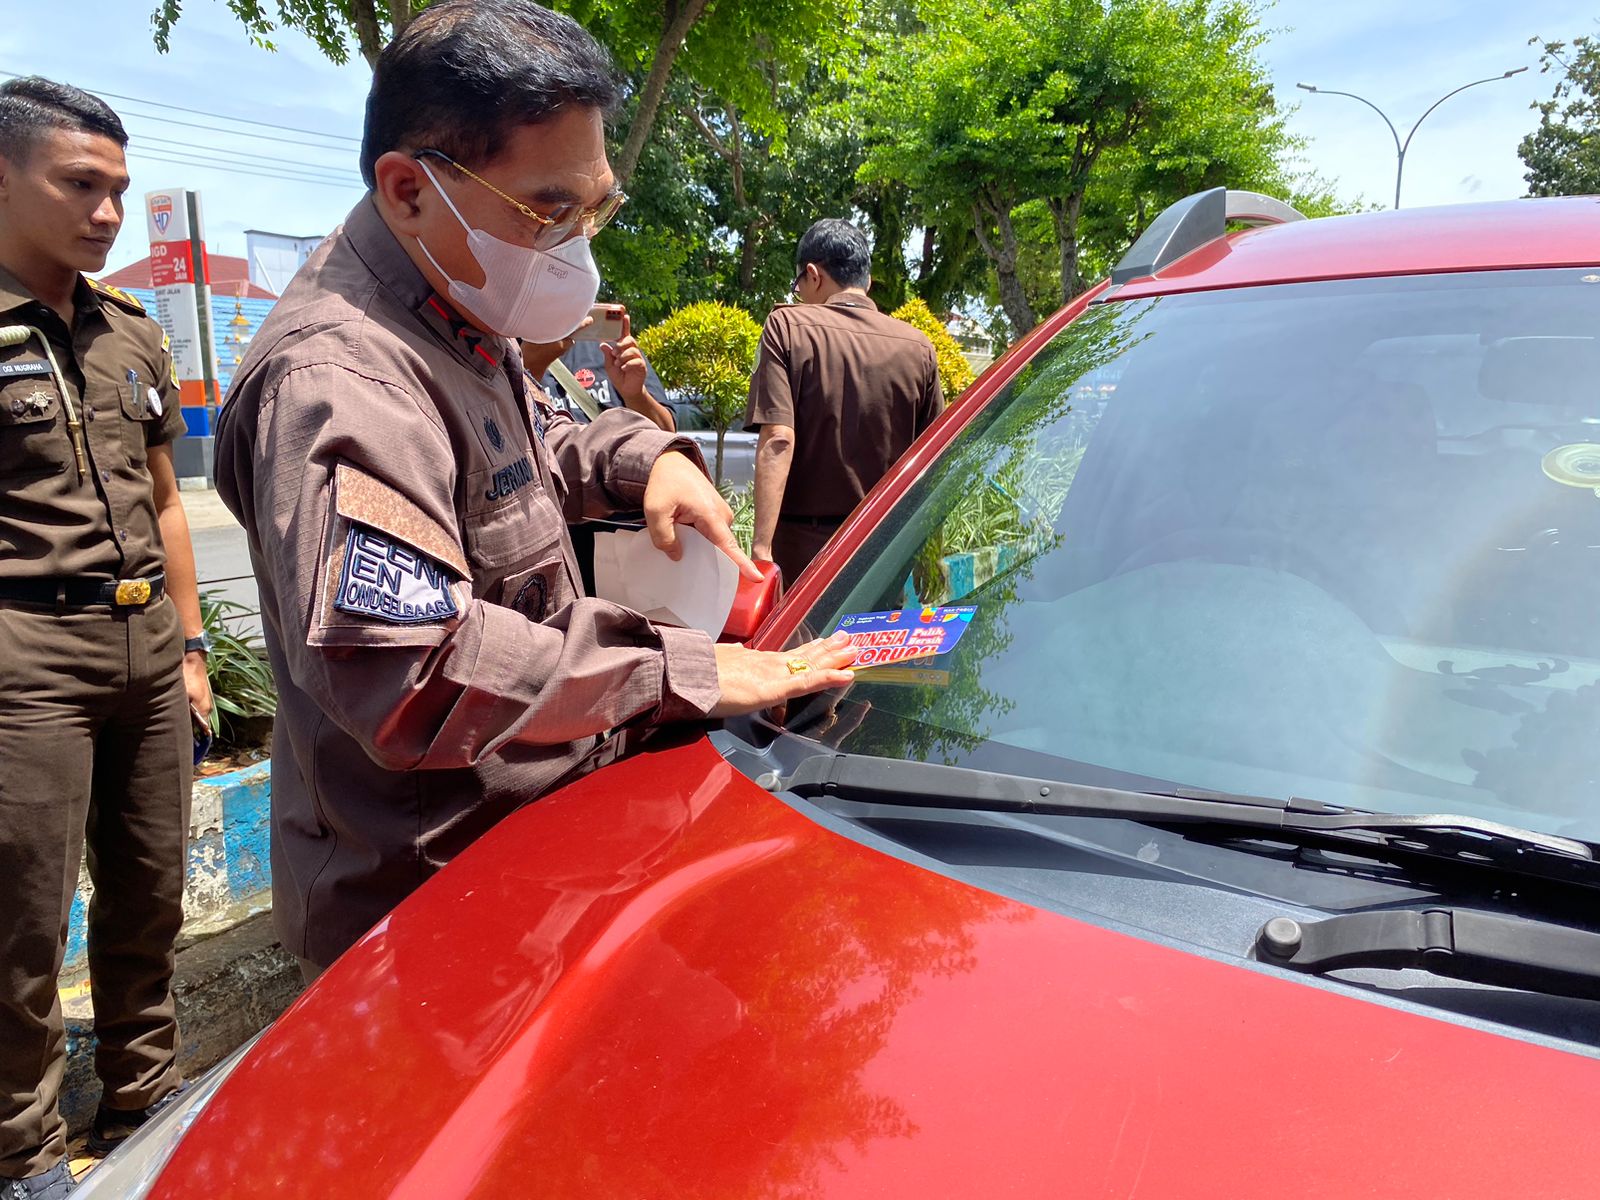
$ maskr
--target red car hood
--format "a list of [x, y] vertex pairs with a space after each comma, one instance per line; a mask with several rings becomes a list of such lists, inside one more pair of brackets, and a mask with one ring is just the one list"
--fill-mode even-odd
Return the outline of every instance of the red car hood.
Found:
[[839, 1197], [1585, 1197], [1595, 1195], [1594, 1152], [1600, 1148], [1600, 1062], [1187, 953], [1016, 903], [887, 856], [827, 830], [751, 784], [702, 740], [629, 759], [516, 814], [369, 933], [266, 1035], [194, 1125], [152, 1195], [188, 1197]]

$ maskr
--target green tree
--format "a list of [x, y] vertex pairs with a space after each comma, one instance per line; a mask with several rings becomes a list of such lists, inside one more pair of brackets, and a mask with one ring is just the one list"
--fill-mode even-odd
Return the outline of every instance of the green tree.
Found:
[[[276, 0], [270, 6], [267, 0], [226, 0], [229, 9], [243, 25], [252, 43], [267, 50], [276, 48], [271, 38], [282, 27], [307, 35], [330, 60], [341, 65], [349, 61], [352, 43], [370, 67], [374, 65], [382, 48], [408, 25], [416, 13], [427, 6], [428, 0]], [[169, 51], [171, 32], [182, 14], [182, 0], [161, 0], [151, 16], [155, 44], [161, 53]]]
[[713, 302], [701, 302], [682, 309], [639, 335], [639, 346], [667, 387], [685, 391], [698, 402], [717, 435], [713, 479], [722, 484], [726, 432], [745, 412], [750, 377], [754, 369], [761, 328], [745, 310]]
[[[548, 0], [549, 6], [572, 16], [606, 45], [632, 84], [627, 131], [612, 167], [620, 185], [629, 183], [654, 129], [670, 81], [677, 73], [737, 105], [752, 126], [782, 137], [784, 122], [778, 95], [812, 61], [845, 52], [855, 34], [859, 0], [623, 0]], [[428, 0], [272, 0], [226, 0], [254, 44], [273, 49], [272, 37], [280, 27], [305, 33], [335, 63], [349, 62], [352, 43], [371, 67], [384, 46], [427, 6]], [[164, 53], [182, 10], [182, 0], [160, 0], [152, 16], [156, 46]]]
[[972, 231], [995, 272], [999, 302], [1016, 333], [1034, 325], [1038, 302], [1025, 283], [1027, 239], [1017, 224], [1047, 218], [1055, 249], [1056, 304], [1084, 288], [1084, 222], [1096, 183], [1119, 172], [1125, 196], [1168, 191], [1178, 181], [1225, 170], [1256, 176], [1291, 148], [1257, 55], [1262, 39], [1256, 10], [1243, 0], [952, 0], [940, 19], [884, 55], [868, 84], [872, 110], [865, 177], [903, 182], [929, 209], [968, 204]]
[[1582, 35], [1569, 44], [1532, 39], [1541, 49], [1541, 73], [1559, 72], [1552, 99], [1532, 106], [1540, 115], [1539, 126], [1519, 143], [1518, 152], [1525, 166], [1530, 196], [1586, 195], [1600, 192], [1600, 40]]

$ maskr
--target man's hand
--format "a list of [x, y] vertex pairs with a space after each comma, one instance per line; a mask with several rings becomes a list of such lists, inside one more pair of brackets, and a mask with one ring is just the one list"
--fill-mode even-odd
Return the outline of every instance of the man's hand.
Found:
[[614, 392], [629, 408], [638, 408], [646, 397], [646, 360], [631, 332], [631, 319], [624, 314], [622, 336], [615, 342], [601, 343], [605, 370]]
[[204, 652], [197, 650], [185, 654], [182, 664], [185, 687], [189, 703], [210, 725], [214, 706], [214, 700], [209, 683], [207, 669], [207, 658]]
[[753, 582], [762, 580], [760, 572], [739, 547], [731, 528], [732, 510], [709, 480], [690, 458], [681, 453], [669, 452], [661, 455], [652, 468], [643, 500], [643, 512], [652, 543], [674, 561], [681, 559], [683, 551], [676, 532], [676, 524], [691, 525], [733, 561], [743, 576]]
[[676, 421], [670, 409], [658, 402], [647, 390], [647, 362], [631, 333], [631, 317], [625, 312], [623, 316], [622, 335], [616, 342], [600, 344], [604, 360], [604, 368], [614, 393], [627, 408], [642, 415], [664, 430], [671, 432], [676, 430]]
[[[537, 380], [542, 379], [553, 363], [573, 347], [575, 343], [577, 329], [573, 335], [554, 343], [534, 343], [525, 340], [520, 343], [521, 355], [525, 370]], [[585, 328], [593, 323], [593, 318], [586, 316], [577, 330]]]
[[830, 688], [848, 686], [855, 677], [846, 667], [856, 656], [847, 634], [840, 632], [785, 652], [756, 651], [735, 643], [721, 643], [714, 646], [722, 697], [708, 716], [715, 719], [768, 709], [793, 699]]
[[751, 558], [757, 562], [775, 562], [770, 543], [755, 542], [752, 547]]

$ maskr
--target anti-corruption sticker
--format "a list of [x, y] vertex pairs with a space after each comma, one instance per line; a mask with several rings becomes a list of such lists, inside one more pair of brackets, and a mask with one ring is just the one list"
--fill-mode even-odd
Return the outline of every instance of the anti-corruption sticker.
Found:
[[369, 527], [355, 524], [349, 533], [342, 574], [333, 606], [342, 611], [400, 624], [417, 624], [444, 620], [456, 616], [458, 609], [451, 588], [451, 576], [437, 561]]
[[852, 667], [858, 669], [944, 654], [953, 649], [965, 632], [977, 610], [974, 606], [949, 606], [854, 614], [842, 617], [836, 629], [847, 633], [856, 652]]

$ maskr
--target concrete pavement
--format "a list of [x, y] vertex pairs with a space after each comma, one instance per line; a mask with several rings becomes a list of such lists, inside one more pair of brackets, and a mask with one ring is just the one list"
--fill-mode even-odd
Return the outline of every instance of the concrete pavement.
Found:
[[245, 533], [225, 507], [214, 489], [186, 490], [181, 493], [189, 525], [201, 590], [218, 592], [227, 600], [240, 604], [250, 616], [240, 618], [237, 628], [259, 633], [259, 599], [249, 557]]

